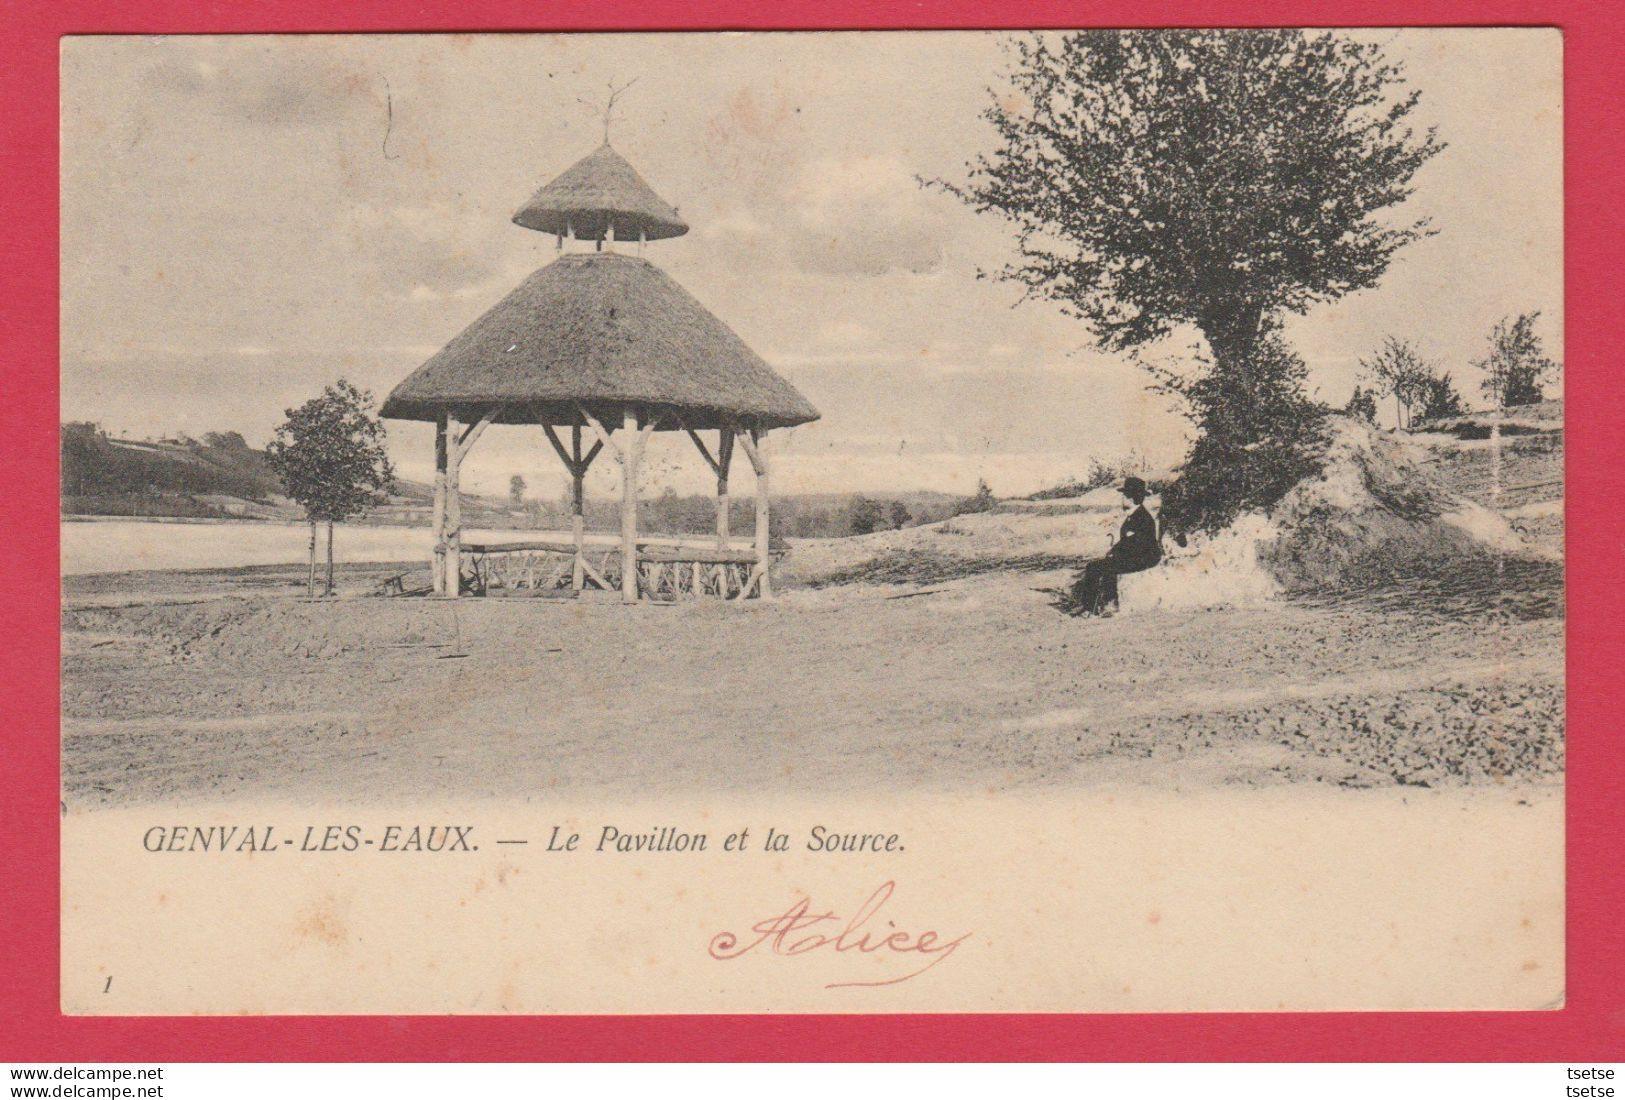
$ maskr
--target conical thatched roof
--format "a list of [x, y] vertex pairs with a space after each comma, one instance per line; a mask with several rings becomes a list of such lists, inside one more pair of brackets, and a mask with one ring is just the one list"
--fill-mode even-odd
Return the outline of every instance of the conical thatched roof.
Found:
[[[470, 420], [498, 403], [507, 406], [498, 420], [510, 423], [571, 423], [579, 420], [572, 402], [580, 401], [598, 416], [615, 417], [626, 402], [675, 409], [688, 429], [719, 427], [729, 417], [758, 428], [786, 427], [818, 419], [818, 410], [677, 283], [644, 259], [612, 253], [569, 254], [534, 273], [393, 390], [382, 409], [383, 417], [431, 420], [444, 410]], [[665, 421], [661, 430], [677, 430], [675, 420]]]
[[516, 224], [545, 233], [558, 235], [572, 232], [578, 238], [603, 240], [611, 226], [618, 240], [659, 239], [684, 235], [689, 229], [674, 209], [657, 195], [630, 164], [606, 143], [539, 190], [512, 218]]

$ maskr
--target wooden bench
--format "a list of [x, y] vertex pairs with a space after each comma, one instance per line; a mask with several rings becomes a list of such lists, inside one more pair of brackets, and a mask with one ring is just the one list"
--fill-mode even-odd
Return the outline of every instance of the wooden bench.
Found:
[[407, 575], [406, 571], [389, 577], [378, 583], [375, 593], [382, 596], [401, 596], [405, 595], [404, 580]]

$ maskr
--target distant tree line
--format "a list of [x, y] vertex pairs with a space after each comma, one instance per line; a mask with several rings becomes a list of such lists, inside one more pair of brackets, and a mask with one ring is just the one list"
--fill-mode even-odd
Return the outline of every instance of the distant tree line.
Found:
[[[153, 445], [134, 445], [113, 440], [96, 422], [77, 421], [60, 425], [61, 480], [62, 492], [73, 511], [94, 513], [116, 508], [117, 514], [207, 514], [210, 510], [200, 507], [175, 511], [176, 500], [160, 507], [153, 497], [216, 494], [264, 502], [280, 492], [280, 483], [261, 452], [250, 449], [239, 432], [207, 433], [199, 440], [185, 435]], [[138, 498], [148, 498], [149, 507], [140, 509]]]
[[[1131, 453], [1113, 461], [1104, 461], [1092, 457], [1085, 476], [1030, 494], [1027, 499], [1037, 501], [1077, 497], [1102, 487], [1120, 487], [1127, 476], [1143, 476], [1147, 466], [1146, 459], [1137, 453]], [[1148, 490], [1153, 494], [1160, 493], [1165, 486], [1161, 479], [1147, 478]]]
[[[1433, 361], [1425, 358], [1415, 343], [1389, 334], [1375, 352], [1360, 361], [1365, 386], [1357, 385], [1344, 411], [1372, 422], [1377, 418], [1377, 397], [1393, 399], [1396, 423], [1401, 429], [1440, 419], [1463, 415], [1469, 411], [1450, 374]], [[1507, 409], [1543, 401], [1545, 384], [1559, 375], [1562, 367], [1547, 355], [1535, 328], [1538, 311], [1503, 318], [1491, 329], [1486, 353], [1471, 364], [1484, 375], [1479, 388], [1493, 408]]]
[[[824, 538], [866, 534], [939, 521], [955, 513], [974, 497], [959, 500], [935, 495], [917, 495], [904, 499], [856, 494], [844, 495], [775, 496], [770, 514], [770, 538]], [[716, 531], [716, 502], [712, 494], [680, 494], [669, 486], [656, 496], [639, 501], [639, 531], [661, 535], [709, 535]], [[540, 529], [568, 527], [570, 513], [567, 489], [556, 499], [522, 498], [515, 506], [524, 510], [530, 526]], [[729, 526], [735, 540], [749, 540], [754, 529], [755, 505], [752, 496], [738, 496], [730, 499]], [[588, 498], [584, 507], [587, 528], [612, 531], [619, 525], [619, 504], [617, 500]]]
[[[1402, 429], [1411, 427], [1417, 421], [1462, 415], [1466, 410], [1450, 376], [1442, 371], [1436, 362], [1424, 359], [1415, 344], [1389, 335], [1376, 352], [1361, 361], [1362, 371], [1375, 392], [1392, 397], [1395, 403], [1396, 425]], [[1345, 411], [1374, 421], [1376, 412], [1375, 396], [1371, 393], [1362, 393], [1357, 389]]]

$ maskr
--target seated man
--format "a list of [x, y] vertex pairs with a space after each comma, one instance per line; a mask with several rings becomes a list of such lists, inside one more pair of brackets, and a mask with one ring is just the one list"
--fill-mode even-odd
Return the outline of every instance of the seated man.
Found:
[[1076, 613], [1099, 615], [1117, 602], [1117, 579], [1118, 575], [1148, 570], [1162, 559], [1156, 522], [1144, 505], [1147, 489], [1144, 480], [1138, 477], [1127, 477], [1122, 488], [1125, 510], [1133, 504], [1133, 509], [1122, 524], [1119, 537], [1106, 557], [1090, 561], [1071, 589]]

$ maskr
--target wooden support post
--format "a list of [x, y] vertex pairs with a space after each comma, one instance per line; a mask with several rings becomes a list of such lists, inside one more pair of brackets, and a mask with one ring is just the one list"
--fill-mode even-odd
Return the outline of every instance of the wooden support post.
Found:
[[638, 569], [636, 545], [637, 529], [637, 486], [638, 464], [642, 447], [642, 437], [638, 430], [637, 413], [633, 406], [627, 404], [623, 411], [623, 420], [625, 447], [620, 455], [622, 472], [621, 531], [621, 586], [623, 603], [631, 604], [638, 602]]
[[580, 424], [572, 425], [572, 535], [575, 551], [572, 567], [572, 590], [578, 593], [584, 588], [585, 579], [584, 558], [584, 479], [586, 467], [582, 460], [582, 429]]
[[449, 439], [446, 472], [445, 588], [442, 594], [450, 598], [460, 597], [461, 544], [462, 540], [460, 488], [460, 469], [463, 459], [501, 410], [500, 407], [493, 407], [458, 434]]
[[763, 431], [756, 436], [759, 465], [756, 482], [757, 513], [756, 518], [756, 544], [761, 574], [759, 584], [759, 596], [763, 599], [771, 599], [772, 595], [769, 577], [769, 569], [771, 560], [770, 541], [770, 494], [767, 433]]
[[571, 428], [571, 448], [567, 451], [552, 426], [544, 423], [542, 427], [547, 438], [571, 476], [571, 515], [572, 539], [575, 551], [571, 568], [572, 590], [579, 593], [584, 587], [586, 577], [591, 571], [585, 560], [584, 539], [584, 477], [594, 459], [604, 446], [603, 441], [596, 442], [584, 456], [582, 450], [582, 424], [573, 424]]
[[[772, 599], [769, 576], [770, 558], [769, 537], [769, 510], [770, 488], [767, 431], [753, 429], [748, 432], [740, 432], [739, 439], [746, 451], [756, 474], [755, 545], [757, 564], [753, 572], [759, 573], [758, 590], [761, 599]], [[747, 578], [746, 593], [751, 584]]]
[[717, 460], [717, 545], [719, 549], [728, 549], [730, 538], [729, 489], [730, 469], [734, 446], [734, 435], [731, 429], [725, 427], [719, 430], [719, 444]]
[[[448, 416], [442, 411], [436, 418], [435, 447], [435, 470], [433, 486], [432, 523], [433, 550], [431, 566], [433, 591], [435, 595], [443, 595], [445, 590], [445, 552], [446, 502], [448, 451]], [[312, 534], [312, 585], [314, 570], [314, 528]]]
[[443, 574], [441, 595], [454, 599], [460, 597], [461, 541], [460, 466], [462, 457], [461, 448], [453, 438], [448, 449], [445, 477], [445, 523], [443, 537]]

